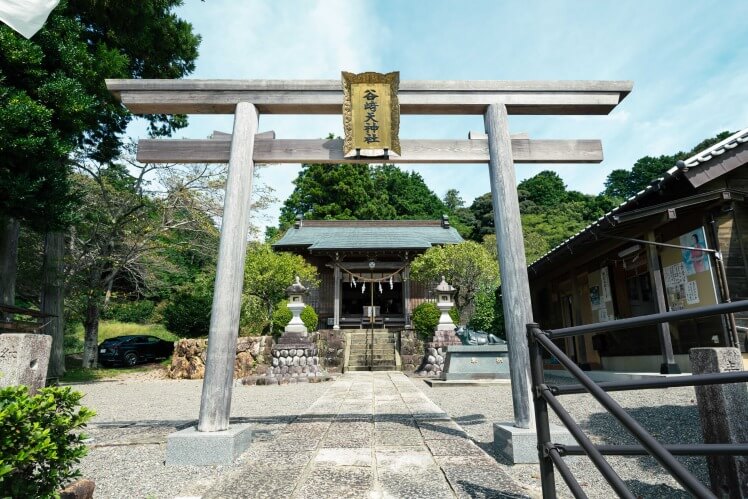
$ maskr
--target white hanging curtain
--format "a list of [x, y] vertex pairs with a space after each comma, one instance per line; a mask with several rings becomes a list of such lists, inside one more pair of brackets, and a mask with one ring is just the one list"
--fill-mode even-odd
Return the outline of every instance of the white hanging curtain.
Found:
[[0, 0], [0, 20], [19, 33], [23, 36], [28, 39], [38, 32], [44, 24], [52, 10], [59, 4], [59, 0]]

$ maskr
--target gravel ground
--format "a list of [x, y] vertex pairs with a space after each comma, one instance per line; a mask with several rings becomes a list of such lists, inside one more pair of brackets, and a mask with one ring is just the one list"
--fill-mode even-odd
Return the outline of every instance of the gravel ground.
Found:
[[[165, 466], [166, 436], [173, 431], [196, 423], [203, 380], [162, 380], [139, 374], [131, 378], [71, 385], [74, 389], [85, 393], [83, 404], [98, 413], [84, 432], [91, 438], [88, 455], [82, 460], [80, 467], [83, 477], [95, 480], [97, 498], [169, 498], [177, 496], [199, 496], [211, 486], [219, 475], [229, 471], [238, 465], [209, 467]], [[309, 406], [330, 387], [330, 383], [306, 383], [283, 386], [234, 386], [231, 421], [238, 419], [257, 424], [254, 440], [269, 439]]]
[[[425, 382], [414, 381], [418, 387], [433, 401], [449, 414], [470, 436], [474, 441], [506, 467], [507, 471], [517, 482], [530, 486], [540, 487], [538, 465], [513, 465], [496, 455], [492, 447], [494, 422], [513, 421], [510, 385], [496, 385], [473, 387], [430, 388]], [[662, 443], [699, 443], [703, 441], [693, 387], [623, 392], [611, 392], [612, 397]], [[636, 496], [648, 498], [659, 497], [685, 498], [690, 497], [651, 457], [623, 457], [609, 456], [608, 460]], [[637, 444], [633, 437], [589, 395], [566, 395], [561, 398], [563, 404], [593, 442], [599, 444]], [[589, 459], [583, 456], [564, 458], [590, 498], [607, 498], [616, 496]], [[684, 457], [678, 459], [704, 483], [709, 484], [705, 457]], [[557, 491], [561, 496], [572, 497], [560, 476], [556, 474]], [[567, 379], [546, 379], [552, 383], [568, 383]], [[554, 413], [550, 422], [561, 425]]]

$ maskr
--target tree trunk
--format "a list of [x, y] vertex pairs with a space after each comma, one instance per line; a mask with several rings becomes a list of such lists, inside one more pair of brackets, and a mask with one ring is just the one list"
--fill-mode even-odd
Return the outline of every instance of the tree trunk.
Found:
[[62, 377], [65, 372], [64, 351], [63, 347], [64, 339], [64, 313], [63, 300], [64, 278], [64, 234], [60, 232], [48, 232], [45, 236], [43, 276], [41, 299], [41, 311], [54, 316], [47, 319], [47, 324], [44, 329], [45, 333], [50, 335], [53, 339], [47, 377]]
[[94, 290], [88, 297], [84, 322], [84, 347], [82, 363], [82, 368], [94, 368], [97, 366], [98, 354], [98, 335], [100, 311], [100, 306], [97, 294]]
[[[15, 218], [8, 218], [0, 221], [0, 304], [11, 305], [15, 305], [15, 287], [17, 268], [18, 241], [20, 224]], [[5, 314], [0, 313], [0, 319], [5, 319]]]

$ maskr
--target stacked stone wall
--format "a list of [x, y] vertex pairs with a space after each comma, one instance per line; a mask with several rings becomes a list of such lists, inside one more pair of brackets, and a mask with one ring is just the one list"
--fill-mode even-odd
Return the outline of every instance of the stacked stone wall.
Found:
[[447, 353], [447, 346], [452, 345], [458, 345], [462, 343], [453, 331], [446, 331], [440, 330], [435, 332], [432, 341], [425, 343], [423, 356], [420, 365], [416, 371], [416, 374], [427, 377], [440, 377], [443, 371]]
[[400, 353], [403, 372], [415, 372], [420, 366], [423, 358], [424, 342], [420, 339], [415, 331], [411, 330], [405, 330], [401, 332], [400, 339]]
[[345, 333], [341, 330], [321, 330], [317, 342], [318, 347], [320, 364], [322, 368], [329, 372], [341, 372], [344, 362], [345, 338]]
[[[207, 339], [183, 339], [176, 342], [171, 364], [167, 372], [169, 377], [175, 379], [203, 379], [205, 371], [205, 361], [207, 354]], [[264, 371], [263, 365], [270, 353], [272, 338], [268, 336], [257, 336], [255, 337], [239, 337], [237, 341], [234, 375], [235, 378], [241, 378], [255, 374], [260, 374]]]

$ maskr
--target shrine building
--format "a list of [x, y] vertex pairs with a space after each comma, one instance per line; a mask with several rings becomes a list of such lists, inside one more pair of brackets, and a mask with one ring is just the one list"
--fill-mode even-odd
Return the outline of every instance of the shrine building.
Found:
[[413, 281], [409, 278], [410, 266], [413, 259], [433, 246], [459, 243], [463, 240], [446, 216], [441, 220], [306, 220], [300, 218], [273, 247], [277, 251], [287, 251], [301, 255], [318, 270], [321, 282], [319, 288], [311, 292], [310, 301], [319, 315], [321, 327], [331, 329], [368, 327], [372, 323], [379, 328], [401, 329], [411, 325], [411, 314], [414, 307], [432, 298], [433, 284]]

